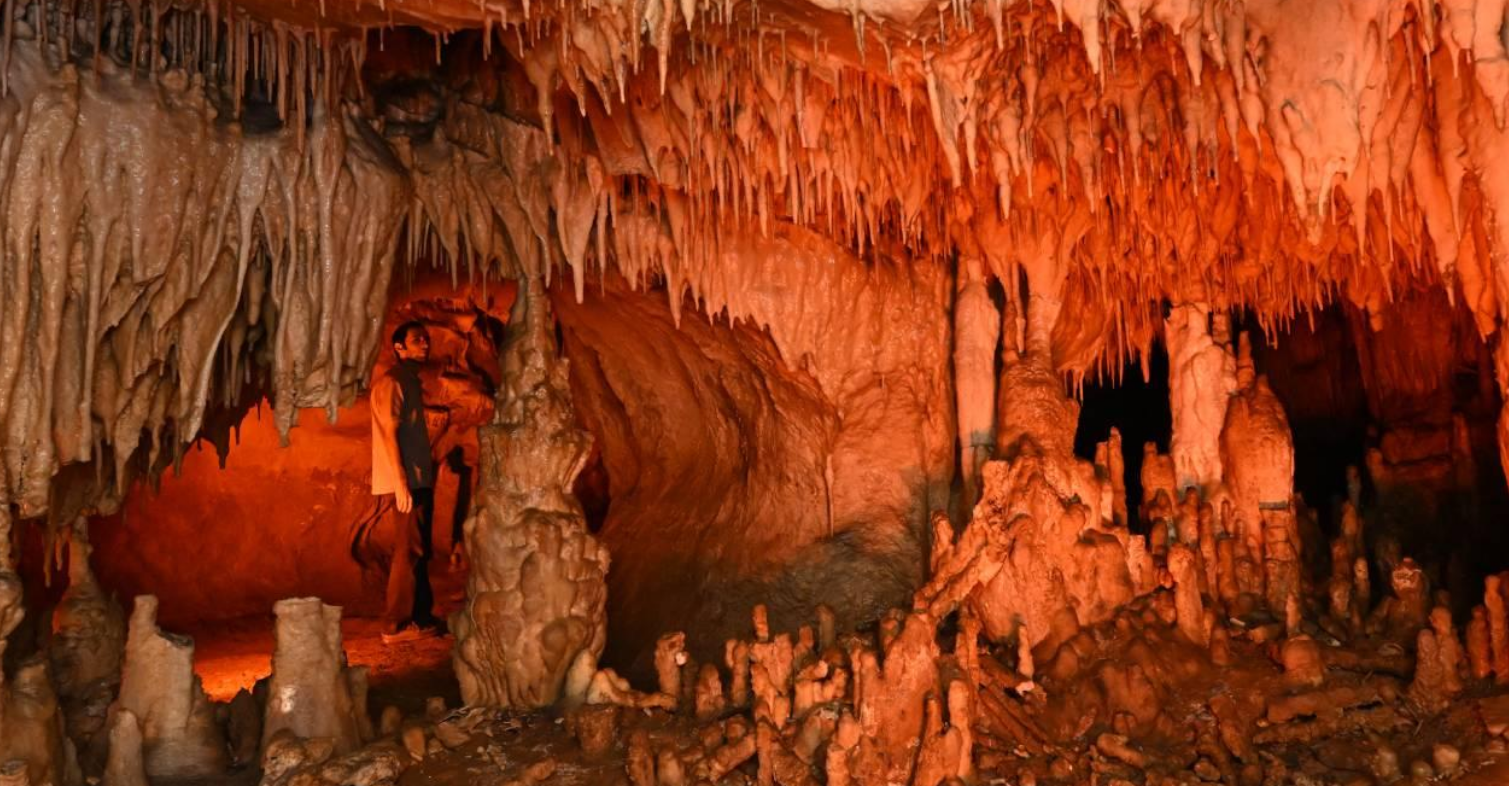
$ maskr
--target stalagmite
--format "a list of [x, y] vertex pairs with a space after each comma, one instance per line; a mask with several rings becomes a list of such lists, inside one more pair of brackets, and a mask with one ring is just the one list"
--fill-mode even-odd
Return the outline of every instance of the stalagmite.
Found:
[[35, 658], [24, 660], [9, 674], [2, 665], [9, 637], [21, 623], [24, 615], [22, 586], [12, 559], [10, 510], [0, 504], [0, 767], [17, 783], [52, 783], [67, 786], [78, 782], [77, 764], [69, 759], [64, 743], [58, 702], [45, 661]]
[[1301, 590], [1301, 547], [1295, 513], [1292, 507], [1288, 506], [1281, 509], [1263, 510], [1261, 514], [1264, 562], [1264, 582], [1269, 610], [1277, 614], [1285, 613], [1290, 603], [1297, 603]]
[[1191, 302], [1175, 306], [1165, 321], [1165, 333], [1169, 351], [1170, 408], [1173, 420], [1170, 454], [1174, 465], [1175, 484], [1179, 492], [1192, 487], [1204, 491], [1210, 490], [1223, 479], [1220, 443], [1228, 399], [1236, 391], [1236, 362], [1227, 343], [1226, 314], [1213, 314], [1205, 304]]
[[971, 719], [969, 691], [961, 681], [950, 681], [947, 688], [948, 730], [944, 730], [943, 704], [934, 693], [926, 699], [926, 718], [914, 777], [911, 782], [917, 786], [936, 786], [954, 779], [967, 783], [973, 777]]
[[725, 646], [725, 664], [731, 673], [730, 702], [733, 706], [739, 707], [746, 706], [749, 700], [749, 648], [747, 643], [741, 640], [730, 640]]
[[554, 703], [561, 694], [567, 670], [582, 652], [595, 659], [604, 647], [607, 553], [589, 533], [579, 501], [572, 494], [572, 484], [584, 466], [592, 438], [575, 423], [564, 361], [558, 358], [543, 282], [532, 275], [523, 282], [510, 327], [515, 332], [503, 354], [504, 382], [499, 391], [495, 423], [481, 429], [482, 463], [478, 504], [465, 525], [467, 552], [473, 566], [467, 581], [467, 607], [454, 619], [456, 671], [466, 703], [504, 707], [542, 707]]
[[1190, 546], [1180, 543], [1173, 546], [1169, 555], [1169, 570], [1173, 577], [1179, 631], [1188, 641], [1203, 647], [1208, 645], [1204, 608], [1200, 590], [1196, 555]]
[[710, 720], [722, 714], [726, 705], [721, 678], [716, 665], [709, 663], [703, 663], [699, 671], [695, 690], [694, 713], [699, 720]]
[[1427, 624], [1429, 611], [1429, 593], [1422, 569], [1410, 558], [1405, 558], [1393, 571], [1391, 577], [1392, 595], [1384, 600], [1374, 611], [1369, 628], [1395, 639], [1408, 639]]
[[910, 753], [925, 731], [924, 696], [936, 686], [938, 646], [934, 640], [935, 624], [930, 617], [915, 613], [907, 616], [897, 640], [886, 652], [883, 664], [871, 653], [861, 654], [853, 665], [856, 714], [862, 733], [858, 762], [850, 772], [860, 776], [860, 782], [883, 778], [895, 782], [907, 782], [912, 773], [913, 763]]
[[[1152, 503], [1161, 495], [1167, 503], [1177, 498], [1178, 477], [1172, 456], [1159, 453], [1156, 443], [1150, 442], [1145, 444], [1141, 474], [1142, 494], [1141, 503], [1145, 509], [1152, 507]], [[1143, 516], [1149, 515], [1144, 511]]]
[[1265, 378], [1254, 371], [1248, 335], [1242, 334], [1236, 370], [1236, 392], [1229, 401], [1221, 437], [1221, 461], [1227, 485], [1234, 501], [1236, 520], [1241, 528], [1232, 532], [1259, 561], [1264, 560], [1265, 517], [1277, 515], [1294, 516], [1289, 510], [1293, 494], [1294, 458], [1293, 440], [1282, 404], [1272, 392]]
[[50, 678], [45, 660], [34, 657], [22, 662], [0, 686], [0, 762], [19, 762], [20, 777], [39, 784], [53, 783], [72, 786], [82, 780], [63, 732], [60, 706]]
[[1456, 697], [1464, 688], [1462, 677], [1464, 664], [1461, 644], [1452, 620], [1450, 609], [1444, 606], [1436, 606], [1430, 612], [1430, 626], [1434, 634], [1442, 675], [1442, 694], [1448, 698]]
[[685, 633], [675, 633], [662, 636], [656, 646], [655, 663], [660, 693], [669, 697], [674, 701], [679, 701], [682, 691], [682, 680], [681, 671], [686, 662]]
[[1500, 684], [1509, 684], [1509, 611], [1506, 611], [1505, 597], [1502, 574], [1488, 576], [1485, 581], [1484, 606], [1486, 608], [1491, 651], [1491, 661], [1496, 682]]
[[348, 753], [358, 748], [371, 735], [370, 720], [366, 715], [365, 672], [347, 667], [340, 629], [341, 608], [326, 605], [317, 598], [285, 599], [275, 604], [276, 628], [271, 677], [262, 722], [262, 750], [266, 750], [275, 735], [286, 730], [301, 738], [322, 738], [331, 740], [336, 755]]
[[156, 623], [158, 603], [154, 596], [138, 596], [129, 623], [121, 688], [113, 712], [130, 711], [141, 723], [145, 772], [150, 779], [181, 777], [216, 777], [227, 771], [228, 763], [224, 734], [215, 721], [215, 713], [193, 669], [194, 646], [192, 640], [159, 630]]
[[1412, 701], [1428, 711], [1435, 712], [1443, 708], [1448, 700], [1446, 685], [1446, 675], [1442, 667], [1442, 660], [1438, 642], [1433, 630], [1429, 628], [1419, 630], [1416, 643], [1416, 653], [1417, 659], [1414, 677], [1409, 687], [1408, 694]]
[[[443, 770], [466, 745], [458, 716], [499, 727], [559, 701], [594, 763], [641, 786], [753, 779], [766, 786], [950, 782], [1322, 782], [1338, 771], [1423, 781], [1464, 764], [1441, 750], [1433, 773], [1423, 751], [1460, 727], [1458, 635], [1426, 576], [1458, 596], [1480, 560], [1429, 524], [1460, 511], [1479, 516], [1490, 431], [1509, 458], [1509, 77], [1504, 0], [1283, 2], [801, 0], [514, 4], [462, 3], [43, 4], [7, 7], [0, 84], [0, 633], [16, 631], [21, 609], [8, 518], [109, 513], [203, 436], [228, 449], [228, 423], [266, 396], [285, 441], [302, 408], [352, 404], [382, 347], [394, 266], [417, 281], [428, 263], [484, 291], [499, 272], [522, 279], [508, 347], [456, 363], [494, 369], [495, 419], [480, 435], [480, 495], [466, 512], [467, 606], [453, 618], [455, 671], [468, 709], [383, 725], [394, 737], [366, 748], [363, 672], [346, 670], [336, 618], [317, 600], [279, 608], [278, 650], [260, 734], [242, 698], [231, 716], [238, 762], [261, 736], [266, 785], [391, 784], [413, 760]], [[120, 627], [91, 578], [81, 532], [50, 650], [0, 678], [0, 760], [26, 759], [14, 780], [76, 786], [53, 683], [76, 741], [98, 741]], [[192, 672], [192, 644], [157, 631], [154, 601], [142, 599], [129, 631], [107, 781], [223, 776], [227, 746]], [[1472, 674], [1509, 681], [1509, 596], [1497, 575], [1465, 631]], [[1086, 462], [1081, 438], [1121, 417], [1101, 406], [1132, 368], [1150, 380], [1167, 349], [1170, 432], [1153, 412], [1135, 412]], [[1329, 501], [1296, 496], [1296, 447], [1321, 445], [1300, 486], [1341, 494], [1339, 454], [1366, 455], [1372, 483], [1350, 471], [1325, 588], [1306, 586]], [[557, 772], [496, 740], [472, 747], [522, 785]], [[606, 653], [609, 549], [615, 558], [612, 662], [659, 687], [646, 694], [597, 661]], [[1120, 434], [1145, 441], [1140, 477], [1126, 477]], [[1392, 591], [1373, 609], [1373, 563]], [[953, 653], [938, 640], [950, 619], [960, 628]], [[816, 631], [791, 629], [821, 602]], [[1364, 538], [1363, 501], [1381, 516]]]
[[148, 786], [142, 748], [143, 744], [142, 733], [138, 719], [130, 710], [120, 709], [114, 715], [109, 726], [109, 756], [101, 783], [105, 786]]
[[60, 702], [63, 707], [66, 728], [77, 749], [85, 753], [102, 749], [96, 739], [106, 731], [106, 714], [119, 685], [126, 638], [126, 627], [123, 612], [113, 597], [107, 596], [96, 580], [90, 565], [92, 550], [88, 540], [87, 520], [81, 518], [76, 521], [69, 537], [68, 564], [69, 584], [53, 613], [53, 640], [48, 652]]
[[960, 261], [954, 312], [954, 374], [959, 443], [963, 452], [960, 469], [964, 487], [964, 503], [970, 508], [977, 501], [979, 468], [994, 446], [994, 425], [996, 382], [995, 360], [1000, 328], [1000, 316], [986, 289], [983, 259], [971, 257]]

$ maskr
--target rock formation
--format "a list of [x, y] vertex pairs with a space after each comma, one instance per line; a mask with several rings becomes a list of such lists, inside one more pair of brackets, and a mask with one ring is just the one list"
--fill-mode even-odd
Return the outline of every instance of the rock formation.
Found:
[[144, 768], [148, 778], [218, 777], [226, 772], [229, 763], [223, 730], [218, 726], [214, 710], [193, 669], [194, 641], [159, 629], [156, 623], [157, 600], [153, 596], [138, 596], [129, 622], [120, 692], [112, 713], [127, 710], [140, 722]]
[[[1447, 491], [1481, 503], [1493, 447], [1509, 462], [1509, 38], [1503, 0], [1087, 2], [828, 0], [534, 3], [233, 0], [205, 4], [22, 0], [6, 8], [0, 75], [0, 579], [0, 634], [21, 621], [8, 520], [112, 510], [135, 479], [151, 479], [200, 436], [229, 446], [229, 423], [266, 395], [285, 438], [305, 405], [336, 412], [372, 373], [395, 271], [434, 263], [485, 288], [500, 272], [524, 281], [491, 421], [480, 438], [481, 495], [467, 524], [468, 599], [453, 625], [463, 698], [485, 708], [620, 704], [627, 776], [643, 786], [719, 780], [740, 768], [763, 785], [967, 780], [975, 770], [1015, 782], [1323, 782], [1335, 771], [1424, 781], [1464, 763], [1401, 729], [1456, 708], [1461, 655], [1454, 621], [1433, 611], [1503, 565], [1433, 550], [1397, 520], [1440, 518]], [[27, 651], [0, 684], [0, 764], [36, 783], [76, 781], [58, 718], [59, 695], [79, 740], [139, 735], [148, 778], [221, 775], [226, 746], [192, 670], [192, 644], [159, 632], [150, 598], [133, 613], [114, 718], [91, 714], [111, 676], [109, 615], [81, 573], [60, 611], [54, 662]], [[263, 761], [269, 783], [391, 781], [410, 760], [445, 754], [440, 719], [395, 724], [399, 737], [362, 750], [360, 672], [345, 672], [327, 610], [315, 605], [272, 688], [313, 685], [315, 705], [274, 696]], [[1124, 464], [1118, 433], [1085, 461], [1079, 393], [1154, 369], [1168, 355], [1169, 452], [1138, 434]], [[1301, 444], [1325, 455], [1328, 413], [1369, 478], [1349, 477], [1324, 595], [1311, 586], [1332, 500], [1297, 496], [1301, 484], [1342, 499], [1340, 463], [1297, 480]], [[1471, 674], [1509, 682], [1509, 601], [1497, 575], [1465, 629]], [[1297, 374], [1305, 322], [1314, 352], [1330, 375]], [[550, 777], [554, 763], [515, 761], [514, 783]], [[621, 677], [644, 677], [669, 631], [653, 694]], [[821, 602], [831, 610], [818, 638], [799, 629]], [[110, 777], [133, 781], [137, 768], [123, 749]], [[1390, 494], [1422, 489], [1421, 517]], [[488, 406], [473, 394], [457, 412], [480, 421]], [[1220, 668], [1259, 687], [1219, 690]], [[957, 618], [952, 653], [937, 638]]]
[[108, 733], [109, 755], [101, 782], [105, 786], [148, 786], [143, 757], [143, 744], [142, 733], [138, 719], [129, 709], [118, 709], [112, 717]]
[[[1292, 502], [1294, 470], [1293, 440], [1282, 404], [1272, 392], [1265, 378], [1254, 371], [1249, 338], [1244, 333], [1240, 343], [1236, 374], [1237, 390], [1229, 402], [1221, 435], [1221, 453], [1226, 482], [1234, 504], [1235, 522], [1227, 527], [1259, 564], [1264, 560], [1265, 515], [1288, 510]], [[1280, 526], [1274, 532], [1289, 532], [1287, 526]]]
[[81, 777], [64, 737], [62, 714], [45, 659], [35, 656], [25, 660], [10, 674], [3, 665], [8, 638], [20, 624], [24, 615], [22, 586], [13, 566], [10, 511], [0, 505], [0, 765], [9, 770], [4, 777], [12, 777], [19, 783], [51, 783], [68, 786], [78, 783]]
[[1165, 323], [1165, 335], [1170, 356], [1169, 387], [1173, 423], [1170, 451], [1174, 464], [1177, 488], [1181, 491], [1192, 486], [1204, 491], [1210, 490], [1223, 479], [1220, 438], [1225, 425], [1228, 400], [1236, 388], [1235, 359], [1229, 346], [1228, 317], [1224, 314], [1212, 314], [1210, 307], [1197, 303], [1184, 303], [1175, 307]]
[[979, 468], [994, 446], [994, 428], [997, 348], [1000, 332], [1000, 317], [987, 291], [982, 259], [970, 258], [961, 263], [954, 308], [954, 373], [959, 442], [962, 450], [961, 465], [965, 504], [972, 507], [977, 500]]
[[273, 607], [277, 619], [271, 675], [262, 717], [262, 747], [264, 751], [278, 733], [286, 731], [300, 738], [330, 739], [335, 754], [350, 753], [372, 737], [371, 720], [367, 713], [365, 667], [353, 669], [347, 666], [340, 629], [341, 609], [323, 604], [317, 597], [282, 600]]
[[592, 438], [576, 424], [564, 362], [558, 358], [549, 310], [541, 279], [530, 277], [523, 282], [510, 328], [514, 333], [503, 354], [504, 382], [499, 392], [496, 420], [481, 430], [482, 460], [478, 504], [465, 526], [467, 550], [473, 566], [467, 580], [467, 606], [452, 622], [456, 637], [455, 666], [465, 702], [475, 705], [528, 708], [549, 706], [561, 696], [568, 670], [583, 654], [594, 661], [605, 645], [607, 551], [589, 534], [572, 486], [586, 459]]
[[89, 543], [87, 521], [81, 517], [74, 524], [68, 540], [68, 586], [53, 612], [51, 641], [48, 648], [51, 669], [65, 717], [65, 726], [76, 748], [88, 758], [99, 759], [104, 748], [99, 737], [106, 732], [106, 715], [119, 687], [126, 637], [125, 619], [119, 604], [98, 585], [90, 565], [93, 550]]

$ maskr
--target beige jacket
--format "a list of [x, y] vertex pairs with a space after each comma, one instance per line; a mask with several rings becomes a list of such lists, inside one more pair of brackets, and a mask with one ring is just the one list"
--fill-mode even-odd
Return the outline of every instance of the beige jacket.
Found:
[[376, 375], [369, 399], [372, 425], [372, 491], [373, 495], [394, 494], [401, 485], [406, 487], [396, 435], [397, 417], [402, 405], [402, 392], [400, 386], [389, 374], [381, 373]]

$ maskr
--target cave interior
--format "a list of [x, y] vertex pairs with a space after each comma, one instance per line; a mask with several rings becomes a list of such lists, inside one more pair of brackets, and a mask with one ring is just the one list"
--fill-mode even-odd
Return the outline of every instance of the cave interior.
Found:
[[[327, 0], [8, 0], [0, 25], [0, 786], [227, 784], [274, 786], [884, 786], [1509, 784], [1509, 332], [1509, 5], [1500, 0]], [[383, 481], [394, 416], [423, 433], [434, 483], [402, 442]]]

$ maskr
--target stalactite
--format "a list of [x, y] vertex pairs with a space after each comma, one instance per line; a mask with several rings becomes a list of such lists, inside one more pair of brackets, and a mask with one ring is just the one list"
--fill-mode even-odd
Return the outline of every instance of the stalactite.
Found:
[[[0, 353], [0, 400], [8, 401], [1, 502], [17, 504], [25, 517], [46, 510], [49, 481], [62, 463], [100, 458], [92, 448], [101, 441], [113, 446], [117, 482], [128, 481], [126, 467], [145, 428], [153, 434], [150, 451], [195, 436], [206, 412], [216, 357], [247, 289], [263, 285], [248, 279], [260, 269], [279, 282], [298, 281], [325, 294], [312, 302], [303, 291], [276, 299], [279, 317], [273, 377], [280, 422], [287, 428], [298, 406], [334, 405], [352, 395], [365, 374], [391, 267], [398, 212], [407, 196], [407, 184], [387, 153], [344, 113], [327, 117], [316, 107], [308, 144], [302, 149], [282, 135], [252, 137], [212, 124], [216, 113], [202, 86], [174, 71], [160, 76], [162, 93], [114, 72], [109, 60], [96, 77], [82, 77], [73, 64], [52, 73], [33, 42], [20, 42], [11, 56], [10, 87], [15, 99], [4, 125], [16, 151], [0, 177], [6, 183], [4, 328], [10, 336], [34, 330], [36, 352], [21, 353], [21, 342]], [[269, 251], [266, 268], [251, 262]]]

